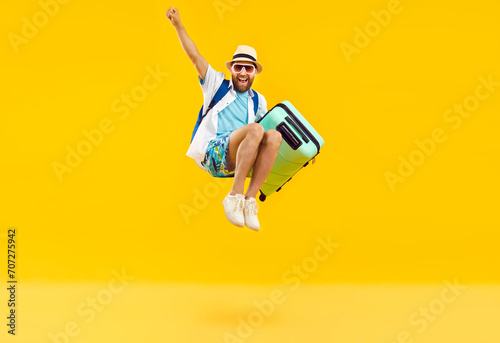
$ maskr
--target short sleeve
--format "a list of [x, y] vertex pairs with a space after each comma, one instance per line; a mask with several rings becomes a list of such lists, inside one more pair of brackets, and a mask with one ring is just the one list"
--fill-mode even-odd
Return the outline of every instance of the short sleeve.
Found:
[[267, 103], [265, 98], [262, 94], [258, 93], [259, 98], [259, 102], [258, 109], [255, 118], [256, 122], [257, 121], [264, 116], [267, 112]]
[[198, 74], [198, 79], [203, 92], [205, 100], [212, 99], [219, 86], [220, 86], [225, 77], [225, 73], [215, 71], [209, 64], [207, 68], [207, 71], [203, 80]]

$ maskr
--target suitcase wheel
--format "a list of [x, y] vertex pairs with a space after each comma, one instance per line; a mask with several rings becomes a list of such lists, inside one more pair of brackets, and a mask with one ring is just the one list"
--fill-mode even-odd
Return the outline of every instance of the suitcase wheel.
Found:
[[259, 200], [262, 202], [264, 202], [266, 199], [267, 198], [266, 195], [261, 192], [260, 197], [259, 195]]

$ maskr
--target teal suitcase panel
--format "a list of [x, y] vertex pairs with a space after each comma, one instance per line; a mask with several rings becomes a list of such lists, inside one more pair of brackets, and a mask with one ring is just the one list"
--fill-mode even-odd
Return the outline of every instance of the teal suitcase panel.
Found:
[[273, 129], [279, 131], [282, 136], [282, 141], [276, 161], [270, 174], [260, 189], [261, 193], [260, 200], [264, 201], [266, 197], [277, 191], [279, 191], [284, 184], [304, 166], [319, 153], [320, 148], [324, 145], [324, 140], [292, 104], [288, 100], [276, 105], [269, 111], [258, 121], [266, 130]]

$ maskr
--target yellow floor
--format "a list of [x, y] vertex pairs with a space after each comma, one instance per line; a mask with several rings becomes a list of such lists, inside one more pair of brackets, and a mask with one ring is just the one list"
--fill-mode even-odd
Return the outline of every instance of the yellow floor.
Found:
[[248, 285], [152, 284], [145, 284], [135, 280], [113, 280], [103, 284], [21, 283], [16, 294], [18, 300], [16, 337], [7, 334], [4, 326], [1, 342], [93, 342], [171, 342], [180, 343], [203, 342], [273, 342], [319, 342], [363, 343], [424, 342], [429, 343], [462, 342], [481, 343], [500, 341], [500, 332], [497, 328], [500, 317], [500, 286], [480, 285], [453, 285], [454, 279], [448, 283], [425, 285], [326, 285], [299, 285], [294, 289], [289, 286], [279, 285], [252, 286]]

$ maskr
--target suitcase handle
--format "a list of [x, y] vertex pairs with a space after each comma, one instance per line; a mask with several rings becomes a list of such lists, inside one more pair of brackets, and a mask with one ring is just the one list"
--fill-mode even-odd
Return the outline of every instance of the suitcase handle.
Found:
[[294, 134], [286, 124], [285, 122], [281, 122], [276, 128], [277, 131], [281, 133], [282, 137], [286, 142], [293, 150], [297, 150], [302, 144], [302, 140], [301, 142], [298, 137]]
[[294, 127], [297, 132], [299, 132], [303, 139], [305, 143], [308, 143], [309, 141], [309, 139], [305, 133], [299, 128], [295, 122], [291, 117], [287, 116], [285, 119], [288, 123]]

